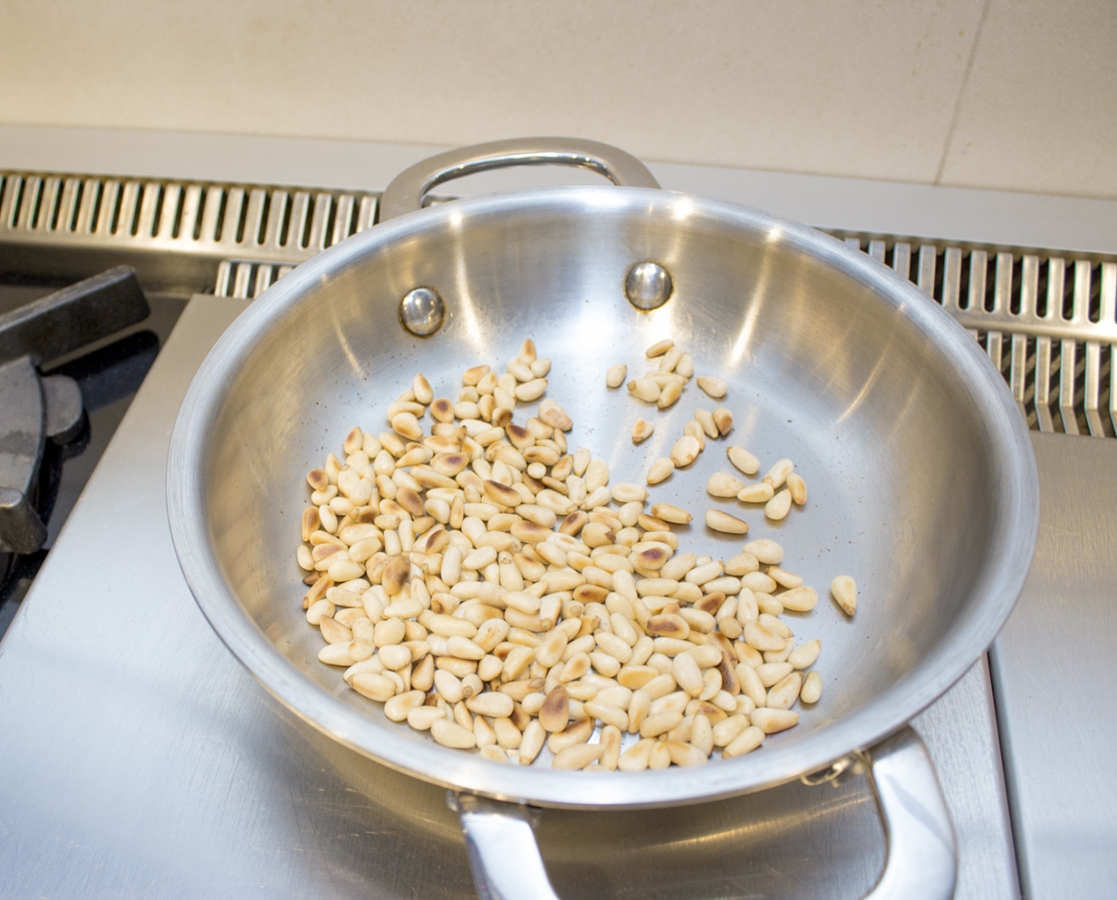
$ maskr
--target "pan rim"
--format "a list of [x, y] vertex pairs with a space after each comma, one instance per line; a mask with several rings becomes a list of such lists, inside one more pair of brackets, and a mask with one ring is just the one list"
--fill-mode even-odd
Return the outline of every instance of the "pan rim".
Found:
[[[199, 607], [226, 646], [270, 693], [310, 724], [354, 750], [402, 772], [451, 788], [505, 800], [569, 808], [636, 808], [701, 802], [747, 793], [790, 781], [890, 735], [942, 695], [980, 658], [1006, 620], [1025, 582], [1039, 528], [1038, 475], [1027, 429], [1000, 374], [964, 329], [908, 282], [833, 238], [797, 223], [745, 206], [668, 191], [607, 186], [533, 189], [478, 197], [419, 210], [361, 233], [307, 261], [252, 303], [219, 339], [198, 370], [185, 397], [172, 434], [167, 473], [167, 505], [172, 538], [181, 569]], [[938, 340], [938, 346], [958, 366], [991, 437], [1005, 452], [996, 473], [996, 492], [1002, 508], [995, 543], [1002, 551], [983, 573], [981, 592], [967, 611], [967, 627], [943, 639], [912, 671], [858, 710], [785, 747], [701, 767], [622, 775], [569, 772], [502, 765], [433, 744], [422, 744], [362, 715], [304, 676], [271, 642], [242, 608], [221, 574], [203, 516], [207, 424], [215, 419], [234, 376], [271, 325], [301, 302], [306, 293], [359, 258], [420, 234], [451, 215], [463, 220], [542, 208], [574, 214], [613, 205], [645, 215], [668, 213], [681, 202], [696, 212], [754, 230], [768, 229], [809, 248], [822, 261], [874, 287]]]

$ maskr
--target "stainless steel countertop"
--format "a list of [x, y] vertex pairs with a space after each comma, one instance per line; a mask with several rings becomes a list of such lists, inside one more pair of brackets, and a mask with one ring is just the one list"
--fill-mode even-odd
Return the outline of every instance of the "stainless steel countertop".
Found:
[[1112, 675], [1117, 626], [1117, 441], [1033, 434], [1044, 504], [1033, 567], [1014, 613], [993, 646], [991, 658], [1016, 840], [1020, 850], [1020, 875], [1027, 898], [1099, 897], [1117, 894], [1117, 792], [1110, 781], [1116, 733], [1113, 717]]
[[[234, 660], [205, 622], [179, 573], [166, 522], [164, 475], [170, 430], [189, 380], [208, 349], [244, 304], [240, 301], [197, 296], [188, 306], [106, 452], [0, 648], [0, 877], [6, 895], [53, 897], [472, 897], [473, 887], [459, 827], [442, 790], [383, 768], [325, 737], [281, 707]], [[680, 809], [617, 813], [544, 811], [537, 833], [553, 882], [563, 897], [859, 897], [872, 886], [883, 862], [883, 835], [863, 778], [853, 778], [839, 787], [793, 784], [752, 796]], [[1019, 896], [985, 660], [915, 722], [935, 761], [954, 820], [960, 851], [958, 899]]]

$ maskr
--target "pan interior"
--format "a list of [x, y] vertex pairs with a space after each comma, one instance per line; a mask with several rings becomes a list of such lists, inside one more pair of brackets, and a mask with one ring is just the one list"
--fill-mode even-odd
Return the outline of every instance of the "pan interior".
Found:
[[[492, 793], [488, 762], [433, 746], [428, 736], [387, 721], [378, 706], [345, 687], [339, 670], [317, 661], [322, 638], [303, 616], [301, 574], [295, 562], [300, 514], [309, 501], [306, 473], [336, 452], [353, 424], [375, 434], [388, 430], [384, 409], [422, 372], [439, 395], [457, 400], [463, 370], [484, 362], [502, 371], [528, 336], [553, 363], [546, 395], [560, 403], [576, 423], [567, 440], [607, 461], [614, 481], [642, 483], [651, 461], [666, 456], [697, 408], [729, 407], [735, 418], [729, 437], [708, 441], [696, 464], [650, 490], [651, 498], [687, 508], [696, 521], [679, 532], [680, 550], [727, 559], [747, 540], [772, 536], [786, 548], [784, 566], [818, 589], [820, 604], [811, 614], [785, 614], [798, 640], [822, 639], [823, 699], [791, 731], [770, 738], [759, 752], [728, 763], [715, 793], [749, 789], [783, 771], [771, 761], [807, 746], [816, 764], [852, 749], [820, 743], [841, 722], [859, 718], [865, 738], [884, 734], [932, 699], [910, 691], [906, 709], [881, 699], [930, 667], [954, 666], [958, 677], [975, 657], [944, 662], [952, 638], [975, 621], [1007, 525], [995, 435], [950, 342], [952, 323], [883, 268], [878, 278], [834, 241], [751, 211], [710, 205], [663, 193], [586, 188], [538, 194], [549, 199], [506, 208], [474, 201], [433, 209], [356, 236], [280, 281], [250, 308], [252, 341], [226, 353], [228, 367], [204, 442], [201, 489], [208, 540], [231, 597], [301, 682], [315, 684], [298, 711], [323, 725], [318, 707], [330, 707], [328, 730], [357, 749], [398, 766], [423, 769], [428, 778]], [[761, 475], [780, 457], [792, 458], [810, 490], [808, 503], [777, 524], [765, 519], [761, 506], [714, 499], [704, 489], [710, 474], [733, 471], [725, 454], [730, 444], [747, 448], [761, 459]], [[696, 375], [715, 375], [730, 384], [724, 401], [711, 400], [691, 380], [677, 405], [662, 412], [604, 384], [607, 367], [626, 362], [630, 379], [651, 367], [644, 348], [665, 337], [693, 356]], [[649, 313], [635, 310], [623, 295], [626, 271], [640, 261], [655, 260], [670, 271], [675, 289], [667, 305]], [[425, 340], [408, 334], [398, 322], [398, 300], [418, 285], [437, 289], [449, 310], [443, 329]], [[547, 802], [597, 803], [601, 793], [561, 780], [536, 792], [511, 791]], [[828, 586], [836, 574], [854, 575], [861, 591], [858, 613], [850, 620], [830, 600]], [[720, 536], [700, 524], [709, 508], [725, 509], [751, 523], [747, 538]], [[656, 424], [652, 438], [635, 447], [630, 429], [641, 416]], [[652, 790], [643, 799], [675, 801], [685, 789]], [[523, 403], [513, 419], [522, 424], [537, 406]]]

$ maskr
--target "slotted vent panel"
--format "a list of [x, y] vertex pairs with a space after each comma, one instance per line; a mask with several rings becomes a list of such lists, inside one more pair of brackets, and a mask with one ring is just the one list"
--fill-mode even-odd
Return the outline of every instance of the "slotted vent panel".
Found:
[[378, 195], [365, 192], [319, 191], [313, 193], [285, 187], [133, 180], [7, 172], [0, 174], [0, 244], [35, 245], [63, 243], [74, 248], [101, 246], [121, 250], [167, 250], [249, 256], [283, 265], [295, 264], [371, 225], [374, 220]]

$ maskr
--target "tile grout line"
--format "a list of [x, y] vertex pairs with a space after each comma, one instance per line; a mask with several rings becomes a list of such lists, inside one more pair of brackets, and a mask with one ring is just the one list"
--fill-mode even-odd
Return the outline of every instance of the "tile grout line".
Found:
[[946, 161], [951, 150], [962, 103], [971, 75], [977, 50], [992, 0], [985, 0], [979, 20], [977, 25], [963, 77], [956, 99], [941, 158], [932, 184], [939, 187], [945, 169]]

